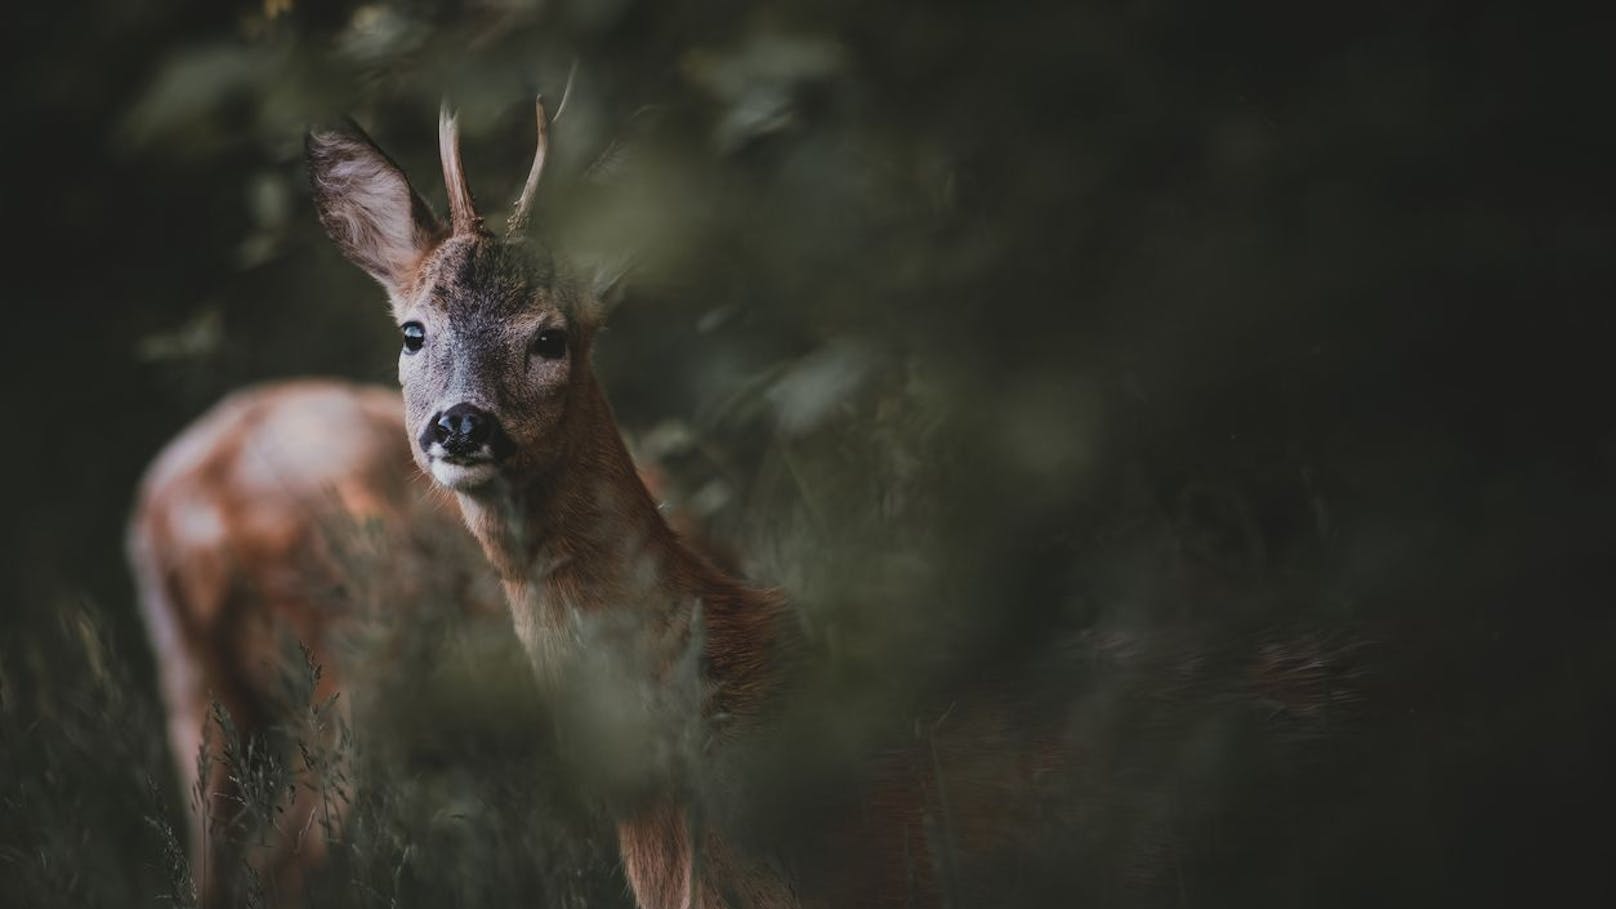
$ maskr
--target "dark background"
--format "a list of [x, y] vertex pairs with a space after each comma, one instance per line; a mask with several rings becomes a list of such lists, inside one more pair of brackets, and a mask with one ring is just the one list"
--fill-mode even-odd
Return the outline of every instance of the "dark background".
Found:
[[[1038, 642], [1088, 628], [1192, 626], [1216, 641], [1283, 630], [1350, 649], [1355, 708], [1296, 761], [1184, 770], [1221, 805], [1167, 838], [1201, 858], [1168, 887], [1075, 889], [1103, 905], [1503, 905], [1611, 895], [1610, 767], [1616, 682], [1609, 576], [1616, 437], [1608, 388], [1612, 143], [1608, 30], [1540, 4], [844, 3], [243, 3], [96, 0], [14, 5], [3, 30], [5, 276], [5, 600], [0, 618], [1, 749], [0, 870], [23, 900], [148, 905], [160, 890], [140, 773], [108, 753], [166, 774], [146, 650], [121, 555], [122, 527], [140, 471], [165, 440], [227, 390], [267, 377], [330, 373], [390, 383], [396, 342], [377, 288], [339, 258], [314, 221], [299, 157], [304, 128], [354, 114], [441, 208], [433, 123], [443, 94], [461, 107], [470, 179], [487, 208], [514, 194], [531, 153], [531, 94], [557, 99], [577, 66], [539, 204], [546, 232], [581, 258], [632, 254], [636, 265], [596, 362], [626, 428], [694, 436], [706, 454], [673, 464], [751, 572], [784, 584], [848, 630], [859, 673], [924, 655], [969, 666], [1026, 660]], [[1073, 848], [1098, 866], [1132, 848], [1129, 825], [1102, 813]], [[76, 628], [92, 609], [128, 702], [108, 700]], [[1139, 762], [1170, 765], [1188, 726], [1151, 739]], [[132, 745], [110, 753], [96, 743], [110, 729]]]

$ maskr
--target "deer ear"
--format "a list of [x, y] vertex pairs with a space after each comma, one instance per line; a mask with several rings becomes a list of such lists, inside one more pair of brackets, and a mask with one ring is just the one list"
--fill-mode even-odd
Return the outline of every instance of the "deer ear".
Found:
[[305, 149], [316, 206], [322, 225], [347, 258], [380, 282], [392, 295], [399, 296], [410, 283], [416, 266], [444, 235], [437, 217], [410, 185], [401, 169], [351, 123], [348, 132], [311, 132], [306, 136]]

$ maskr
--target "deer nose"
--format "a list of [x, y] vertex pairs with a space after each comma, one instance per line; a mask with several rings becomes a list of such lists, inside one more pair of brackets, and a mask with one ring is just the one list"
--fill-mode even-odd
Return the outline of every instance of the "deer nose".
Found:
[[433, 424], [433, 438], [450, 453], [460, 455], [474, 453], [490, 440], [495, 426], [495, 420], [492, 415], [471, 404], [461, 403], [453, 406], [443, 412]]

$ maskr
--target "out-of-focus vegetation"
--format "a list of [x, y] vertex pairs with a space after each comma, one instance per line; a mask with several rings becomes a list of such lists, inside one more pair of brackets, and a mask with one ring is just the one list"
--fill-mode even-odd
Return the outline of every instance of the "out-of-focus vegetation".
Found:
[[[163, 442], [223, 392], [262, 378], [315, 372], [390, 382], [396, 339], [378, 291], [325, 242], [309, 206], [300, 158], [304, 128], [353, 114], [441, 206], [433, 122], [443, 95], [459, 106], [470, 179], [489, 213], [518, 190], [532, 150], [531, 95], [562, 98], [537, 217], [550, 241], [590, 267], [625, 271], [624, 293], [596, 359], [623, 423], [675, 479], [676, 500], [754, 577], [792, 591], [836, 697], [828, 739], [901, 712], [919, 693], [1017, 673], [1070, 702], [1071, 733], [1089, 745], [1034, 862], [1005, 871], [1004, 904], [1321, 906], [1521, 903], [1607, 895], [1613, 686], [1609, 515], [1616, 440], [1607, 393], [1611, 129], [1600, 114], [1605, 36], [1545, 8], [1498, 4], [897, 3], [392, 2], [91, 2], [20, 5], [0, 35], [7, 123], [0, 196], [8, 231], [6, 606], [0, 618], [0, 905], [184, 905], [182, 821], [119, 540], [138, 472]], [[575, 800], [524, 705], [486, 735], [408, 725], [425, 695], [405, 684], [404, 712], [355, 729], [352, 818], [319, 891], [333, 904], [602, 905], [624, 897], [595, 807]]]

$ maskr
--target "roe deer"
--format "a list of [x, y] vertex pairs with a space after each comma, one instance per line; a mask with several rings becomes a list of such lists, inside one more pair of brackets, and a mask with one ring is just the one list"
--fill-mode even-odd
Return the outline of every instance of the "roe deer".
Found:
[[663, 518], [637, 475], [589, 358], [604, 312], [595, 292], [525, 231], [547, 147], [547, 120], [538, 104], [538, 149], [503, 237], [485, 228], [462, 172], [456, 119], [443, 111], [438, 140], [449, 201], [448, 223], [441, 222], [396, 165], [357, 129], [310, 133], [306, 149], [319, 219], [344, 254], [383, 285], [402, 336], [399, 368], [412, 453], [423, 471], [456, 496], [466, 522], [503, 582], [517, 634], [542, 682], [555, 685], [591, 654], [583, 641], [589, 628], [614, 625], [631, 633], [607, 642], [618, 671], [642, 687], [646, 716], [664, 719], [671, 738], [699, 742], [700, 756], [661, 747], [672, 756], [617, 819], [621, 857], [635, 897], [644, 909], [727, 907], [931, 903], [917, 801], [907, 784], [893, 787], [880, 811], [833, 826], [848, 839], [837, 850], [847, 866], [833, 881], [806, 881], [697, 820], [690, 792], [698, 766], [760, 726], [786, 686], [799, 648], [797, 624], [780, 594], [737, 581], [687, 545]]
[[[282, 684], [283, 645], [296, 638], [321, 670], [313, 697], [321, 703], [348, 681], [333, 638], [367, 608], [403, 609], [405, 604], [499, 615], [498, 588], [450, 502], [420, 481], [407, 451], [397, 392], [331, 380], [297, 380], [265, 385], [232, 394], [179, 434], [156, 458], [141, 483], [128, 531], [128, 553], [154, 654], [182, 796], [193, 799], [191, 869], [205, 905], [237, 905], [236, 875], [244, 857], [278, 905], [299, 905], [304, 874], [322, 857], [325, 833], [341, 821], [345, 801], [325, 798], [313, 780], [299, 780], [290, 804], [271, 830], [251, 831], [268, 839], [243, 857], [225, 830], [240, 808], [220, 729], [204, 737], [212, 698], [226, 708], [242, 742], [266, 736], [291, 719]], [[276, 757], [289, 769], [303, 760], [288, 741]]]

